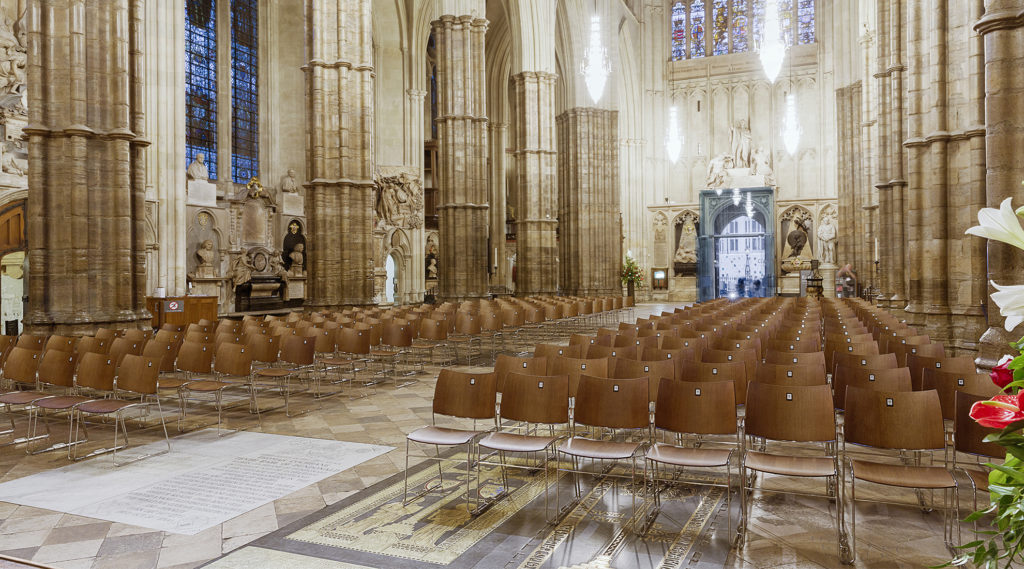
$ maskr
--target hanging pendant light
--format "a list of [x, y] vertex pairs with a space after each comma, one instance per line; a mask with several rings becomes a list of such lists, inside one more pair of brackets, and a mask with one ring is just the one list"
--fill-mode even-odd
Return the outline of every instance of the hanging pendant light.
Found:
[[795, 154], [798, 147], [799, 141], [802, 133], [797, 116], [795, 94], [791, 93], [786, 95], [786, 105], [785, 114], [783, 118], [783, 127], [781, 132], [787, 152], [791, 155]]
[[579, 72], [583, 75], [589, 93], [595, 105], [601, 99], [607, 79], [611, 71], [611, 67], [607, 57], [605, 48], [602, 46], [601, 39], [600, 16], [594, 15], [591, 20], [589, 44], [584, 53]]
[[774, 83], [778, 76], [785, 58], [786, 50], [786, 45], [782, 37], [777, 0], [766, 0], [764, 23], [761, 45], [759, 47], [759, 56], [765, 72], [770, 82]]
[[673, 164], [678, 161], [682, 149], [683, 139], [679, 129], [677, 107], [673, 106], [669, 110], [669, 117], [665, 142], [666, 154]]

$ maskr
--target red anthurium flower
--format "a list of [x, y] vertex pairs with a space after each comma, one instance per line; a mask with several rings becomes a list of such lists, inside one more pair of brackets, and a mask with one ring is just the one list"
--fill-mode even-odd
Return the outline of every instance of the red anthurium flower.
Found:
[[970, 412], [970, 417], [983, 426], [998, 429], [1002, 429], [1014, 422], [1024, 420], [1024, 402], [1021, 395], [996, 395], [991, 400], [978, 402], [973, 405]]
[[994, 368], [993, 366], [990, 376], [994, 384], [995, 384], [1001, 388], [1004, 388], [1013, 381], [1013, 371], [1008, 368], [1009, 363], [1013, 360], [1013, 356], [1004, 356]]

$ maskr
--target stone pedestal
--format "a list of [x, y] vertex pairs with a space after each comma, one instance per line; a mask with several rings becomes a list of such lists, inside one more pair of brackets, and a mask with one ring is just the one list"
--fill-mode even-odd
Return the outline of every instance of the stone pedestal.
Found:
[[696, 302], [697, 298], [697, 278], [693, 276], [683, 276], [679, 277], [672, 277], [669, 282], [669, 291], [668, 300], [671, 302]]
[[288, 279], [287, 286], [285, 290], [285, 300], [304, 299], [305, 297], [306, 281], [306, 277], [293, 277]]
[[836, 273], [838, 269], [835, 265], [823, 265], [818, 268], [823, 280], [823, 295], [827, 298], [835, 298], [836, 294]]
[[188, 182], [187, 201], [187, 205], [212, 207], [216, 207], [217, 191], [217, 185], [204, 180], [191, 180]]
[[201, 277], [197, 276], [190, 279], [192, 284], [192, 288], [190, 294], [194, 296], [210, 296], [218, 298], [218, 302], [219, 306], [226, 306], [227, 296], [223, 285], [228, 282], [227, 286], [230, 288], [230, 281], [223, 277]]
[[289, 216], [304, 216], [304, 196], [298, 193], [289, 193], [285, 192], [282, 196], [283, 214]]
[[799, 273], [780, 275], [778, 285], [778, 296], [801, 296], [801, 277]]

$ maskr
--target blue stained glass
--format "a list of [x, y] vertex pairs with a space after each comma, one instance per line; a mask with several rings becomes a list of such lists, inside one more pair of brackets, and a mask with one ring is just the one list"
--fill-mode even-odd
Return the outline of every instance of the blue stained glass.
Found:
[[672, 61], [684, 59], [686, 55], [686, 11], [682, 2], [677, 2], [672, 6], [671, 19], [671, 26], [672, 44], [671, 57]]
[[765, 0], [754, 0], [753, 5], [752, 29], [755, 49], [759, 49], [760, 46], [763, 39], [763, 34], [765, 7]]
[[780, 22], [780, 28], [784, 42], [788, 46], [794, 45], [794, 35], [793, 0], [778, 0], [778, 7]]
[[815, 0], [799, 0], [798, 9], [798, 43], [803, 44], [810, 44], [815, 42]]
[[720, 55], [729, 53], [729, 28], [728, 5], [727, 0], [715, 0], [713, 6], [713, 19], [714, 23], [713, 42], [713, 55]]
[[748, 30], [747, 23], [748, 21], [746, 16], [738, 16], [733, 19], [732, 34], [732, 53], [738, 53], [745, 52], [749, 50], [748, 41]]
[[705, 47], [704, 43], [705, 33], [705, 17], [704, 2], [701, 0], [694, 0], [691, 5], [690, 20], [690, 27], [691, 31], [690, 36], [690, 50], [691, 58], [705, 57]]
[[258, 68], [258, 0], [231, 0], [231, 29], [232, 103], [232, 178], [235, 183], [247, 183], [251, 177], [259, 175], [259, 125]]
[[214, 0], [188, 0], [186, 6], [185, 52], [186, 78], [186, 162], [182, 167], [187, 167], [200, 153], [204, 154], [211, 180], [217, 180], [217, 70], [216, 11]]

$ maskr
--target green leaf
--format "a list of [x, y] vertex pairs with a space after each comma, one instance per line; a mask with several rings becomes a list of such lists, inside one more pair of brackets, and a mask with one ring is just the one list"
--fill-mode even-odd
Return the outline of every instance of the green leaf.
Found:
[[997, 470], [1005, 474], [1011, 478], [1020, 482], [1024, 484], [1024, 472], [1021, 472], [1009, 466], [993, 464], [992, 466]]

